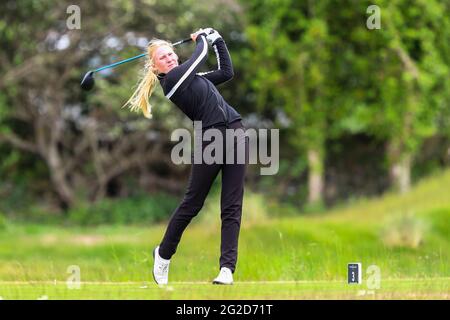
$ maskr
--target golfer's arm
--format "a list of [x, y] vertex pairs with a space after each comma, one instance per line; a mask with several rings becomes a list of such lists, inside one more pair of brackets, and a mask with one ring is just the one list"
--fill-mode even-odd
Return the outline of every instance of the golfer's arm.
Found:
[[190, 83], [193, 79], [202, 64], [206, 61], [208, 54], [208, 46], [206, 38], [206, 34], [203, 33], [197, 36], [196, 43], [196, 48], [193, 54], [187, 61], [180, 65], [174, 68], [167, 74], [169, 86], [168, 85], [166, 97], [169, 98], [178, 92], [181, 92], [188, 87]]
[[205, 77], [209, 80], [215, 85], [220, 84], [232, 79], [234, 75], [233, 67], [230, 55], [224, 40], [221, 38], [215, 41], [213, 45], [214, 50], [217, 58], [218, 68], [215, 70], [197, 74]]

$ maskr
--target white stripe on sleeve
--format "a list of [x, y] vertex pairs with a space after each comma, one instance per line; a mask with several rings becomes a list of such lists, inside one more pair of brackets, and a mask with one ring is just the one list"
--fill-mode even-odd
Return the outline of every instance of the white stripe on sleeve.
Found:
[[203, 49], [200, 55], [199, 56], [189, 68], [186, 72], [178, 81], [166, 96], [166, 97], [170, 99], [170, 98], [175, 92], [178, 88], [189, 75], [201, 61], [205, 56], [207, 54], [208, 46], [204, 37], [201, 37], [202, 40], [204, 45]]
[[218, 53], [217, 45], [212, 46], [214, 47], [215, 52], [217, 60], [218, 68], [219, 71], [221, 69], [220, 62], [219, 51]]
[[220, 60], [219, 53], [217, 47], [217, 45], [214, 45], [213, 48], [214, 48], [217, 60], [218, 68], [219, 69], [215, 70], [204, 72], [197, 73], [197, 75], [203, 76], [207, 74], [212, 73], [218, 70], [220, 70]]

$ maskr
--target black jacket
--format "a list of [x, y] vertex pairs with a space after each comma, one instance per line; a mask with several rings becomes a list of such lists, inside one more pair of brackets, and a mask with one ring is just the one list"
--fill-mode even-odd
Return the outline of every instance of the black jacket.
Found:
[[169, 71], [167, 74], [159, 73], [158, 78], [163, 89], [164, 94], [193, 121], [202, 121], [202, 127], [205, 128], [219, 124], [229, 124], [242, 118], [239, 113], [225, 101], [215, 86], [230, 80], [233, 76], [233, 69], [231, 59], [225, 43], [222, 38], [217, 39], [213, 44], [218, 62], [218, 69], [203, 73], [198, 73], [200, 66], [206, 61], [208, 54], [208, 44], [206, 38], [206, 33], [201, 33], [196, 40], [196, 47], [195, 51], [187, 61]]

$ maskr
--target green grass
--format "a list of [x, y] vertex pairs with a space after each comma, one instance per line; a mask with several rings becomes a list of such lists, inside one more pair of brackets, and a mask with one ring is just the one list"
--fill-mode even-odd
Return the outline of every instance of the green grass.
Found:
[[209, 282], [201, 283], [176, 282], [169, 285], [159, 287], [150, 283], [118, 282], [82, 283], [80, 289], [69, 289], [65, 283], [3, 283], [0, 291], [5, 299], [135, 299], [174, 299], [181, 300], [204, 299], [236, 300], [243, 299], [279, 300], [308, 299], [449, 299], [448, 291], [450, 279], [446, 279], [409, 279], [385, 280], [379, 290], [369, 290], [361, 286], [350, 286], [343, 282], [321, 281], [283, 282], [279, 283], [269, 282], [237, 282], [232, 286], [212, 286]]
[[[239, 258], [235, 278], [236, 284], [231, 287], [211, 286], [210, 281], [217, 275], [220, 244], [220, 228], [217, 197], [210, 198], [201, 214], [186, 231], [171, 264], [169, 286], [161, 289], [153, 283], [151, 272], [152, 260], [151, 251], [163, 236], [166, 224], [143, 226], [107, 226], [84, 228], [59, 228], [54, 226], [6, 224], [0, 231], [0, 296], [6, 299], [35, 299], [45, 295], [52, 299], [290, 299], [400, 299], [448, 299], [450, 290], [450, 195], [447, 190], [450, 185], [450, 170], [425, 180], [404, 196], [389, 194], [379, 199], [364, 200], [320, 214], [302, 215], [272, 219], [268, 218], [274, 210], [293, 210], [268, 203], [260, 196], [247, 192], [244, 202], [244, 214], [239, 244]], [[348, 262], [361, 262], [363, 267], [363, 285], [346, 285], [347, 267]], [[66, 271], [71, 264], [81, 267], [81, 290], [69, 290], [65, 283], [70, 274]], [[381, 288], [372, 292], [367, 288], [368, 265], [377, 265], [381, 271]]]

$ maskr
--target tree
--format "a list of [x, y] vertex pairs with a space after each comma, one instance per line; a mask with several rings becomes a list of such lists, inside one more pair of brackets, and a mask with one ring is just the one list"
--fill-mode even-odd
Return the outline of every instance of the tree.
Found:
[[[138, 81], [138, 71], [142, 66], [143, 62], [116, 69], [98, 76], [97, 89], [87, 95], [81, 92], [79, 86], [80, 78], [88, 69], [130, 56], [143, 49], [152, 36], [172, 40], [183, 38], [197, 28], [211, 25], [214, 17], [211, 13], [219, 1], [198, 2], [189, 0], [154, 3], [146, 1], [82, 1], [77, 4], [81, 10], [81, 29], [69, 30], [66, 25], [67, 13], [67, 4], [44, 1], [25, 0], [20, 2], [3, 0], [0, 10], [3, 16], [0, 23], [0, 42], [2, 46], [0, 71], [2, 75], [0, 83], [0, 144], [22, 154], [32, 154], [38, 162], [43, 162], [49, 182], [48, 187], [52, 189], [62, 208], [68, 208], [80, 201], [95, 201], [109, 195], [131, 194], [136, 185], [145, 186], [148, 190], [162, 189], [166, 191], [179, 192], [180, 186], [175, 179], [179, 173], [186, 174], [186, 168], [175, 168], [170, 159], [169, 131], [174, 125], [181, 126], [180, 116], [171, 121], [149, 121], [137, 114], [132, 114], [120, 108], [131, 93], [132, 87]], [[222, 13], [223, 20], [214, 26], [228, 32], [234, 21], [229, 10]], [[163, 102], [159, 92], [160, 106], [156, 112], [168, 113], [169, 102]], [[128, 179], [124, 174], [129, 174], [133, 179]]]
[[255, 54], [248, 54], [250, 60], [248, 74], [251, 82], [258, 93], [257, 105], [260, 109], [278, 107], [283, 109], [291, 121], [291, 136], [290, 143], [298, 152], [307, 154], [308, 172], [308, 200], [311, 206], [319, 204], [323, 201], [324, 175], [325, 140], [327, 135], [327, 111], [329, 107], [328, 84], [327, 75], [330, 71], [330, 42], [326, 17], [328, 1], [314, 2], [310, 1], [306, 2], [283, 0], [277, 1], [250, 1], [247, 5], [247, 13], [249, 22], [248, 31], [248, 38]]
[[411, 182], [411, 168], [416, 154], [425, 138], [437, 134], [439, 109], [449, 104], [445, 102], [448, 93], [449, 79], [448, 46], [442, 44], [449, 43], [450, 38], [447, 31], [442, 31], [444, 26], [449, 26], [449, 16], [441, 13], [448, 10], [448, 4], [437, 1], [399, 1], [381, 2], [382, 14], [382, 32], [374, 35], [375, 41], [378, 41], [374, 54], [379, 63], [373, 73], [379, 83], [378, 89], [379, 105], [373, 118], [372, 128], [377, 135], [388, 139], [387, 150], [388, 161], [394, 187], [402, 193], [409, 190]]

